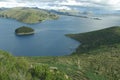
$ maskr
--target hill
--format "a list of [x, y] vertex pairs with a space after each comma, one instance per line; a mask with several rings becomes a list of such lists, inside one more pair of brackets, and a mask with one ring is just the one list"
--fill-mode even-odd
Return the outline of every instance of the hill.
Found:
[[11, 55], [6, 52], [2, 51], [0, 51], [0, 80], [71, 80], [66, 74], [58, 70], [60, 69], [53, 67], [49, 67], [48, 65], [36, 63], [32, 64], [34, 63], [29, 62], [24, 58], [22, 57], [18, 59], [18, 58]]
[[34, 29], [33, 29], [29, 27], [24, 26], [17, 28], [15, 31], [15, 33], [18, 35], [29, 35], [34, 34]]
[[55, 66], [59, 68], [62, 72], [63, 71], [74, 80], [119, 80], [120, 78], [120, 53], [120, 27], [116, 26], [114, 27], [108, 28], [96, 31], [89, 32], [85, 33], [75, 34], [70, 34], [66, 35], [81, 42], [81, 44], [74, 53], [68, 56], [58, 57], [26, 57], [30, 62], [35, 63], [35, 62], [40, 63], [47, 64], [51, 66]]
[[1, 70], [0, 76], [0, 80], [119, 80], [120, 78], [120, 36], [119, 38], [120, 32], [120, 27], [116, 26], [117, 27], [113, 27], [100, 30], [96, 31], [89, 32], [85, 33], [77, 34], [72, 34], [66, 35], [77, 40], [81, 42], [81, 44], [78, 48], [77, 51], [72, 54], [68, 56], [48, 57], [39, 57], [41, 56], [33, 57], [14, 57], [5, 52], [1, 51], [0, 52], [0, 72]]
[[53, 19], [57, 19], [58, 17], [58, 15], [48, 12], [48, 11], [36, 8], [33, 8], [21, 7], [22, 8], [18, 7], [17, 8], [13, 8], [2, 10], [0, 12], [0, 17], [9, 18], [15, 19], [21, 22], [28, 23], [36, 23], [46, 20]]
[[101, 52], [107, 51], [111, 50], [110, 51], [113, 49], [114, 51], [114, 49], [118, 49], [120, 44], [120, 28], [119, 26], [115, 26], [113, 27], [112, 27], [96, 31], [89, 32], [85, 33], [77, 34], [70, 34], [66, 35], [80, 42], [81, 44], [77, 49], [76, 53], [88, 53], [88, 54], [100, 51]]

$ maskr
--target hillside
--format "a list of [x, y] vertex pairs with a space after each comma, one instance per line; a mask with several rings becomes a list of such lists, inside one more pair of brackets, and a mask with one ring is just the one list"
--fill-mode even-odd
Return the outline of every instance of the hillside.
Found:
[[116, 26], [112, 27], [96, 31], [89, 32], [85, 33], [77, 34], [70, 34], [66, 35], [80, 42], [81, 44], [77, 49], [76, 53], [88, 53], [88, 54], [100, 51], [101, 53], [101, 51], [105, 52], [103, 51], [107, 51], [111, 50], [110, 51], [115, 49], [119, 49], [120, 45], [120, 28], [119, 26]]
[[24, 58], [22, 57], [18, 59], [18, 58], [11, 55], [6, 52], [2, 51], [0, 51], [0, 80], [71, 80], [66, 74], [60, 71], [58, 70], [60, 69], [51, 66], [51, 67], [47, 65], [43, 64], [35, 63], [34, 64], [30, 62], [29, 62]]
[[[27, 60], [33, 63], [39, 63], [46, 64], [50, 66], [54, 66], [60, 69], [60, 71], [62, 71], [67, 74], [71, 79], [72, 77], [72, 80], [119, 80], [120, 78], [120, 54], [119, 54], [120, 52], [116, 52], [112, 53], [112, 51], [108, 51], [110, 52], [99, 52], [99, 54], [89, 54], [91, 55], [85, 54], [75, 55], [60, 57], [25, 57]], [[115, 51], [117, 51], [116, 49]]]
[[119, 80], [120, 78], [120, 53], [120, 27], [116, 27], [118, 26], [114, 27], [113, 27], [100, 30], [91, 32], [84, 33], [78, 34], [72, 34], [66, 35], [81, 42], [81, 44], [77, 49], [77, 51], [73, 53], [73, 54], [69, 56], [59, 57], [27, 57], [28, 61], [35, 63], [35, 62], [40, 63], [48, 64], [50, 66], [54, 66], [58, 67], [61, 71], [63, 71], [74, 80]]
[[68, 56], [48, 57], [39, 57], [41, 56], [33, 57], [14, 57], [3, 51], [0, 51], [0, 72], [1, 70], [0, 76], [0, 80], [119, 80], [120, 78], [120, 36], [119, 38], [120, 32], [120, 27], [116, 26], [117, 27], [113, 27], [100, 30], [96, 31], [78, 34], [72, 34], [66, 35], [81, 42], [82, 44], [78, 47], [77, 51], [72, 54]]
[[53, 19], [57, 19], [58, 17], [58, 15], [51, 13], [47, 11], [35, 8], [28, 8], [22, 7], [24, 8], [20, 7], [22, 8], [16, 7], [18, 8], [13, 8], [2, 10], [0, 12], [0, 17], [9, 18], [15, 19], [21, 22], [28, 23], [36, 23], [46, 20]]

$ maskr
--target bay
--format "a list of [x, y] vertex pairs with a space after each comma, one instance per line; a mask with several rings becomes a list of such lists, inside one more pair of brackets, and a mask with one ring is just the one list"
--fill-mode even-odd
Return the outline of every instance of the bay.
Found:
[[[65, 36], [65, 34], [76, 33], [80, 33], [92, 31], [101, 29], [113, 26], [119, 26], [120, 24], [120, 16], [96, 16], [102, 19], [101, 20], [97, 20], [89, 18], [84, 18], [68, 16], [60, 16], [60, 19], [56, 20], [48, 20], [40, 23], [34, 24], [27, 24], [19, 22], [13, 19], [10, 19], [0, 18], [0, 49], [4, 50], [11, 53], [12, 54], [16, 56], [59, 56], [68, 55], [75, 51], [75, 50], [80, 44], [80, 43], [72, 39]], [[28, 26], [34, 29], [35, 30], [35, 34], [34, 35], [26, 36], [16, 36], [14, 32], [16, 28], [20, 27], [23, 26]]]

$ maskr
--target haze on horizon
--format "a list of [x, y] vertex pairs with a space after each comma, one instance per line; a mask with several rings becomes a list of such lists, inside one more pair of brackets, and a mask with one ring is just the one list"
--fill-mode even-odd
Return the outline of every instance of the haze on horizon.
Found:
[[116, 11], [120, 10], [120, 6], [119, 3], [120, 5], [120, 0], [0, 0], [0, 7], [5, 7], [9, 8], [14, 7], [36, 7], [44, 9], [55, 9], [53, 10], [62, 9], [70, 10], [72, 9], [71, 6], [76, 6], [85, 7], [89, 7], [97, 9], [101, 9], [109, 11], [114, 11], [118, 10]]

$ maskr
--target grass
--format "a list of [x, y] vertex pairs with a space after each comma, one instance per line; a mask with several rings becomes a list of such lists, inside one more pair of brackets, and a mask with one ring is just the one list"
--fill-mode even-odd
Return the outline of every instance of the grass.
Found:
[[30, 24], [34, 23], [38, 23], [45, 20], [53, 19], [57, 19], [58, 17], [58, 15], [48, 12], [44, 10], [32, 8], [23, 8], [25, 7], [21, 8], [17, 7], [17, 8], [6, 9], [2, 11], [0, 11], [0, 17], [9, 18], [15, 19], [21, 22], [26, 23], [30, 23]]
[[78, 53], [88, 53], [96, 51], [97, 53], [100, 49], [100, 51], [106, 51], [110, 49], [113, 49], [118, 47], [119, 49], [119, 45], [117, 44], [120, 44], [120, 27], [116, 26], [109, 28], [96, 31], [90, 32], [79, 34], [70, 34], [66, 35], [68, 36], [75, 39], [76, 40], [80, 41], [82, 44], [78, 47], [77, 52]]
[[68, 77], [66, 77], [67, 75], [63, 72], [58, 69], [57, 70], [51, 69], [50, 68], [47, 64], [37, 64], [39, 63], [32, 64], [32, 63], [27, 61], [24, 57], [18, 58], [13, 56], [6, 52], [2, 51], [0, 51], [0, 80], [72, 80]]
[[61, 70], [59, 71], [63, 71], [74, 80], [119, 80], [120, 78], [120, 53], [120, 28], [119, 26], [116, 26], [112, 27], [96, 31], [84, 33], [78, 34], [68, 34], [67, 36], [71, 37], [72, 38], [81, 42], [82, 43], [72, 55], [60, 57], [27, 57], [28, 61], [32, 62], [33, 63], [39, 63], [48, 64], [48, 65], [57, 67]]
[[[14, 69], [7, 67], [9, 66], [4, 65], [3, 64], [9, 64], [12, 59], [12, 61], [11, 63], [12, 65], [15, 60], [15, 63], [17, 60], [17, 65], [16, 64], [15, 70], [25, 71], [22, 74], [27, 72], [28, 70], [32, 70], [29, 74], [29, 76], [23, 77], [23, 76], [21, 77], [25, 79], [28, 78], [26, 77], [31, 78], [30, 74], [31, 76], [32, 74], [32, 79], [36, 80], [40, 77], [41, 78], [41, 74], [38, 73], [41, 73], [45, 76], [46, 71], [49, 73], [49, 69], [50, 67], [54, 67], [58, 69], [58, 74], [60, 71], [60, 74], [54, 75], [55, 74], [47, 74], [46, 79], [47, 79], [50, 80], [65, 80], [67, 76], [71, 80], [71, 79], [74, 80], [119, 80], [120, 78], [120, 42], [120, 36], [119, 38], [120, 32], [120, 27], [116, 27], [113, 27], [100, 30], [96, 31], [79, 34], [72, 34], [66, 35], [77, 40], [81, 42], [82, 44], [78, 47], [76, 52], [75, 52], [71, 55], [67, 56], [49, 57], [14, 57], [11, 58], [8, 63], [5, 62], [10, 58], [6, 57], [5, 58], [3, 61], [0, 57], [1, 62], [2, 60], [2, 65], [0, 65], [0, 68], [2, 72], [5, 72], [7, 71], [2, 68], [7, 68], [13, 72], [14, 72]], [[10, 75], [10, 73], [6, 75], [6, 73], [5, 74], [1, 74], [2, 76], [7, 75], [5, 76]], [[36, 66], [31, 69], [29, 66], [31, 66], [29, 65]], [[46, 77], [42, 77], [42, 79], [45, 79], [45, 78]], [[9, 55], [5, 53], [4, 55], [8, 56], [6, 55]], [[0, 54], [0, 56], [3, 55], [4, 54]], [[0, 79], [1, 80], [6, 80], [4, 79]], [[17, 66], [18, 64], [21, 66]], [[54, 77], [57, 76], [56, 78]], [[96, 44], [96, 48], [95, 46]], [[15, 72], [16, 75], [16, 71]], [[18, 76], [17, 74], [16, 76]], [[9, 78], [8, 80], [10, 80]], [[13, 78], [12, 80], [14, 80]], [[19, 69], [16, 69], [17, 68]]]

